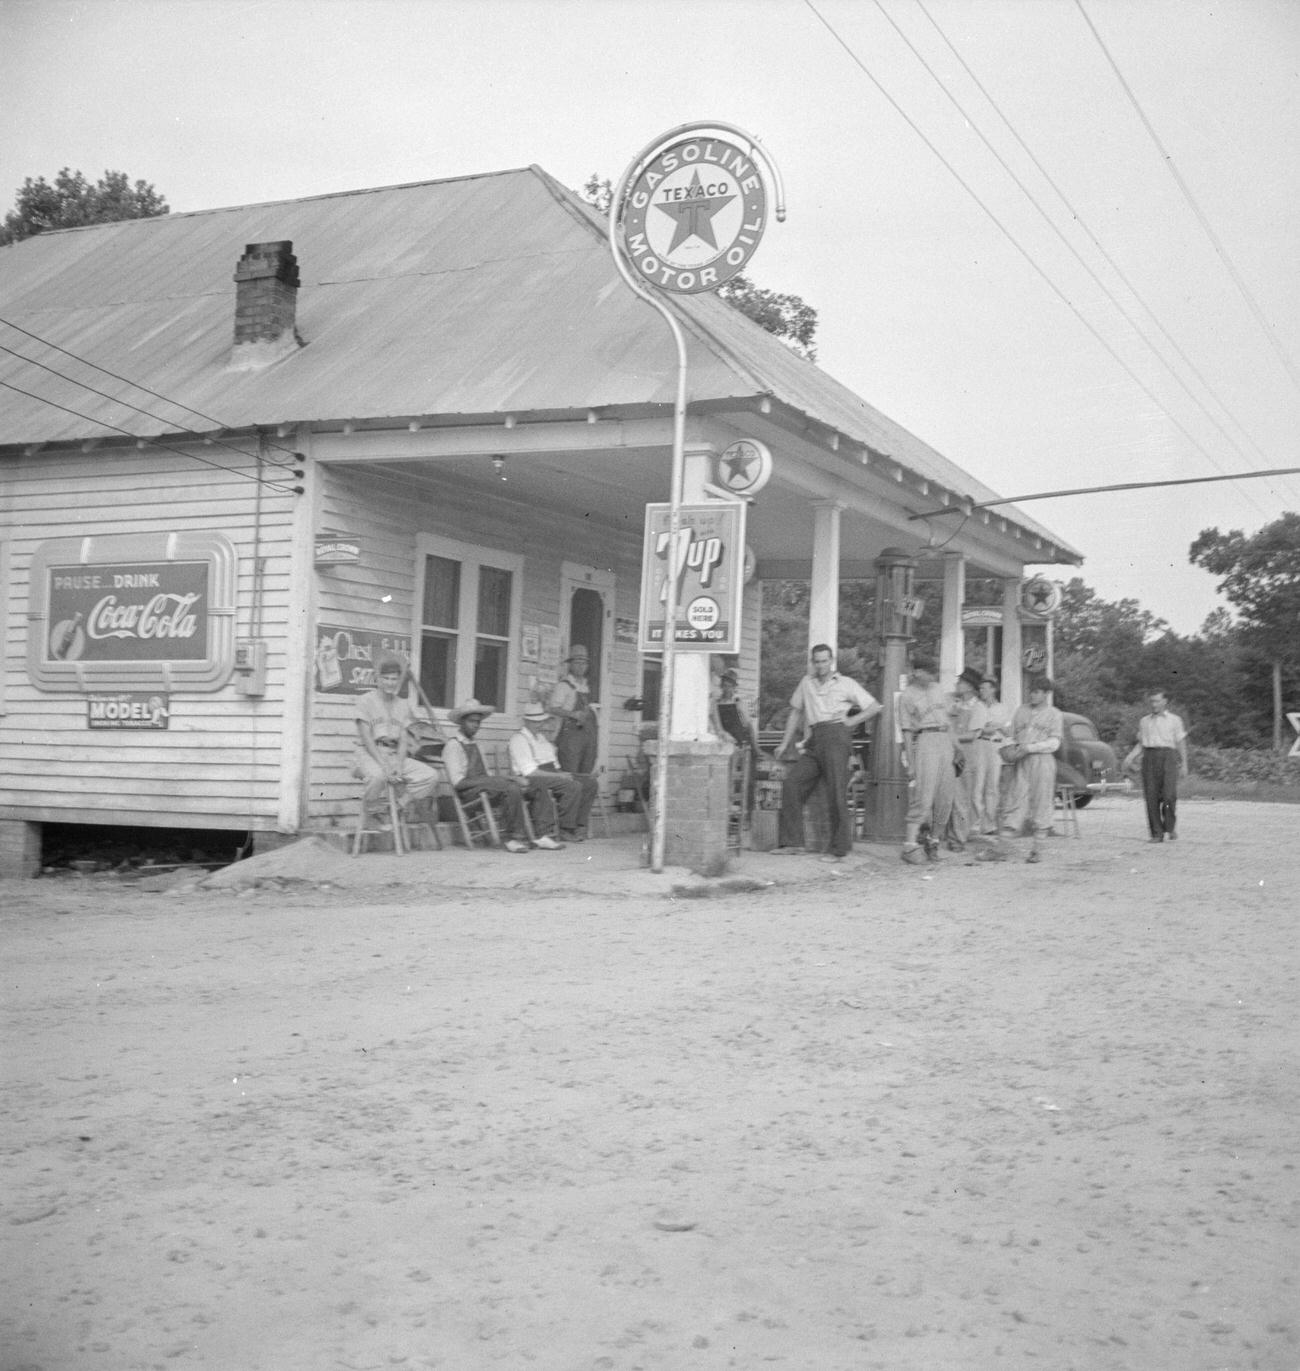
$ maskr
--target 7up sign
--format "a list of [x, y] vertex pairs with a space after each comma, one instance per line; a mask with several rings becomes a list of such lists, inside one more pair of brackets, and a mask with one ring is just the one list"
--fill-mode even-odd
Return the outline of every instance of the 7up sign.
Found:
[[672, 576], [679, 577], [677, 617], [673, 641], [677, 649], [734, 654], [740, 652], [740, 626], [745, 537], [745, 505], [717, 500], [706, 504], [681, 506], [680, 525], [675, 544], [670, 535], [670, 505], [647, 504], [643, 553], [639, 646], [641, 652], [655, 653], [663, 651]]

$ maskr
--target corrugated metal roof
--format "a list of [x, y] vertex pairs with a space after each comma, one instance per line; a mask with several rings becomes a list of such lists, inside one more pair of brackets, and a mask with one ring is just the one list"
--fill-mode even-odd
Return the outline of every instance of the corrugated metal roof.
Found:
[[[601, 223], [577, 197], [536, 168], [47, 233], [0, 250], [0, 317], [234, 428], [289, 423], [672, 405], [676, 374], [670, 340], [660, 320], [624, 286], [613, 267]], [[923, 477], [979, 502], [997, 495], [719, 299], [702, 295], [676, 298], [690, 338], [689, 388], [692, 401], [741, 401], [764, 395], [882, 453]], [[85, 420], [6, 389], [0, 408], [0, 444], [77, 441], [106, 436], [103, 423], [146, 437], [206, 426], [192, 415], [136, 393], [127, 397], [162, 416], [157, 422], [0, 352], [0, 379], [90, 417]], [[227, 370], [233, 331], [236, 262], [248, 242], [291, 239], [301, 273], [297, 322], [306, 347], [262, 371]], [[123, 387], [1, 326], [0, 343], [115, 394]], [[998, 513], [1064, 548], [1052, 533], [1009, 507]]]

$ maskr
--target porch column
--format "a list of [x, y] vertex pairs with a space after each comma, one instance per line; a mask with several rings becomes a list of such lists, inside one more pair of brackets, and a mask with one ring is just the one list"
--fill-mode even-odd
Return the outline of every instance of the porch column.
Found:
[[[677, 650], [674, 655], [672, 719], [661, 721], [661, 746], [667, 748], [665, 863], [710, 875], [718, 875], [728, 867], [727, 829], [730, 809], [730, 761], [733, 745], [730, 739], [713, 736], [710, 720], [710, 657], [707, 652]], [[683, 501], [698, 504], [706, 499], [705, 484], [711, 480], [715, 451], [710, 447], [687, 448], [684, 457]]]
[[809, 649], [817, 643], [827, 643], [838, 653], [838, 628], [840, 545], [840, 523], [845, 504], [832, 499], [814, 502], [814, 535], [812, 553], [808, 637]]
[[[710, 653], [678, 649], [674, 655], [675, 668], [672, 713], [668, 733], [669, 738], [697, 740], [712, 737], [709, 706], [710, 676]], [[688, 504], [704, 502], [707, 498], [704, 487], [711, 479], [714, 449], [687, 449], [684, 458], [683, 501]]]
[[964, 667], [964, 640], [961, 615], [965, 597], [965, 555], [958, 552], [944, 553], [943, 592], [941, 614], [939, 663], [940, 681], [945, 689], [954, 690], [956, 679]]
[[1022, 640], [1020, 614], [1020, 603], [1022, 582], [1020, 578], [1008, 578], [1003, 581], [1003, 620], [1001, 670], [1001, 699], [1004, 704], [1016, 709], [1022, 702]]

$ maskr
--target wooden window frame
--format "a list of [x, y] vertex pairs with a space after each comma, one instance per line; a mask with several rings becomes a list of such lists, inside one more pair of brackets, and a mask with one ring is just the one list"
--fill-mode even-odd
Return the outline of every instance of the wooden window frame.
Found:
[[480, 635], [478, 623], [480, 573], [484, 566], [511, 573], [511, 592], [506, 639], [505, 700], [481, 702], [504, 714], [514, 714], [522, 617], [524, 556], [493, 547], [467, 543], [430, 534], [419, 534], [416, 541], [416, 566], [412, 629], [413, 665], [418, 680], [421, 665], [425, 629], [423, 600], [426, 557], [437, 556], [460, 564], [460, 579], [452, 701], [449, 705], [434, 707], [440, 717], [474, 694], [475, 646]]

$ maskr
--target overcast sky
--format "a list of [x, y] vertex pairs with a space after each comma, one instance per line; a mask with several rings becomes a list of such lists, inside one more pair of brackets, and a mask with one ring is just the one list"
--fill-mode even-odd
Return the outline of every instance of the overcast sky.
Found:
[[[95, 179], [108, 167], [153, 182], [175, 210], [194, 210], [538, 164], [574, 188], [594, 170], [614, 178], [654, 135], [692, 119], [721, 118], [761, 137], [784, 175], [790, 219], [770, 228], [750, 272], [763, 285], [800, 294], [820, 311], [819, 364], [870, 402], [1004, 495], [1299, 465], [1300, 391], [1300, 3], [1291, 0], [606, 0], [0, 0], [0, 83], [6, 112], [0, 146], [0, 206], [24, 180], [69, 166]], [[1106, 599], [1131, 597], [1187, 634], [1217, 605], [1213, 579], [1187, 562], [1188, 545], [1205, 526], [1251, 530], [1300, 504], [1300, 476], [1032, 502], [1025, 510], [1087, 556], [1081, 575]]]

